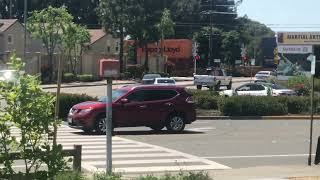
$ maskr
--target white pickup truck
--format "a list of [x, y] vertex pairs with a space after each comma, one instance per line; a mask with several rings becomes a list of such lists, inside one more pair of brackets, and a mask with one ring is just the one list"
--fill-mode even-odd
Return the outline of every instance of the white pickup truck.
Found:
[[215, 68], [217, 69], [207, 69], [207, 74], [209, 75], [194, 75], [194, 85], [196, 85], [197, 89], [202, 89], [202, 87], [214, 88], [215, 90], [219, 90], [221, 86], [225, 86], [228, 88], [226, 89], [231, 89], [232, 85], [232, 76], [227, 76], [225, 71], [223, 69], [219, 69]]

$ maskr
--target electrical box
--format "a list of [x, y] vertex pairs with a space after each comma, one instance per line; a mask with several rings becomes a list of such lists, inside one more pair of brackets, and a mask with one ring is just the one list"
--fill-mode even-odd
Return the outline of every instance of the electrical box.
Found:
[[119, 60], [113, 59], [101, 59], [99, 63], [100, 70], [99, 75], [100, 73], [100, 77], [109, 78], [116, 78], [120, 76], [120, 64]]

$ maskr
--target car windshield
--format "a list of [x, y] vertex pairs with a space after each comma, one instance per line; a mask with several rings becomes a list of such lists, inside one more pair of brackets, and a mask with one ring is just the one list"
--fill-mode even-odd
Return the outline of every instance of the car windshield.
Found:
[[[112, 100], [113, 102], [123, 96], [127, 91], [122, 89], [119, 89], [112, 92]], [[98, 101], [101, 102], [106, 102], [107, 100], [107, 96], [103, 96], [99, 98]]]
[[175, 84], [175, 81], [171, 79], [160, 79], [156, 81], [159, 83], [170, 84]]
[[154, 79], [162, 76], [158, 75], [160, 74], [147, 74], [149, 75], [145, 75], [144, 74], [143, 79]]

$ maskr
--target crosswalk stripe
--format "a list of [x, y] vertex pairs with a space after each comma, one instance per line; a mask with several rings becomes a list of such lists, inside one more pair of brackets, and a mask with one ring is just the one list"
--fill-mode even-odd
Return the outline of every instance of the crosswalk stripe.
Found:
[[[187, 159], [183, 158], [185, 159], [162, 159], [144, 160], [126, 160], [120, 161], [122, 160], [116, 160], [111, 163], [114, 165], [124, 165], [141, 164], [147, 164], [164, 163], [183, 163], [192, 162], [196, 162], [199, 160], [193, 159]], [[106, 163], [106, 161], [87, 161], [88, 164], [93, 165], [105, 165]]]
[[[61, 144], [63, 146], [72, 146], [76, 144], [79, 145], [84, 145], [82, 146], [91, 145], [105, 145], [104, 147], [106, 147], [105, 143], [106, 145], [106, 142], [77, 142], [79, 143], [68, 142], [64, 143], [66, 142], [59, 142], [58, 140], [59, 144]], [[117, 144], [113, 145], [113, 148], [120, 148], [125, 147], [123, 148], [129, 147], [127, 148], [132, 147], [144, 147], [144, 145], [138, 144]]]
[[[77, 142], [81, 142], [83, 143], [95, 141], [98, 142], [104, 142], [107, 140], [105, 139], [100, 139], [90, 138], [74, 139], [61, 139], [59, 136], [59, 139], [57, 141], [60, 143], [75, 142], [75, 143]], [[112, 144], [131, 144], [133, 143], [122, 141], [112, 141]]]
[[[112, 150], [112, 153], [121, 153], [126, 152], [130, 153], [137, 152], [159, 152], [159, 150], [155, 149], [116, 149]], [[105, 149], [102, 149], [98, 150], [86, 150], [82, 153], [85, 154], [97, 154], [106, 153], [106, 150]]]
[[[179, 157], [179, 156], [175, 154], [165, 153], [152, 153], [148, 154], [118, 154], [112, 155], [112, 158], [133, 158], [150, 157]], [[84, 159], [100, 159], [104, 158], [105, 160], [106, 156], [105, 154], [100, 154], [102, 155], [84, 155], [83, 154], [82, 159], [86, 160]]]

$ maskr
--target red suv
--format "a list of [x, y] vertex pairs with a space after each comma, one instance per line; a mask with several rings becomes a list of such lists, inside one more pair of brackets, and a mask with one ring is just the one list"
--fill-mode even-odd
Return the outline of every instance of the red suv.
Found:
[[[180, 132], [184, 130], [186, 124], [190, 124], [196, 120], [195, 106], [191, 95], [187, 93], [183, 87], [175, 86], [145, 85], [141, 85], [139, 86], [129, 86], [123, 87], [113, 92], [112, 98], [113, 100], [112, 106], [113, 110], [112, 114], [113, 118], [113, 128], [118, 127], [129, 127], [146, 126], [156, 130], [161, 130], [165, 127], [172, 132]], [[99, 133], [105, 133], [106, 129], [105, 127], [106, 97], [104, 97], [95, 102], [84, 102], [73, 106], [70, 110], [68, 117], [68, 122], [70, 126], [78, 128], [79, 127], [88, 132], [95, 131]]]

